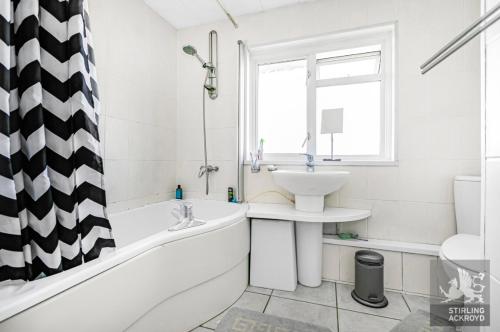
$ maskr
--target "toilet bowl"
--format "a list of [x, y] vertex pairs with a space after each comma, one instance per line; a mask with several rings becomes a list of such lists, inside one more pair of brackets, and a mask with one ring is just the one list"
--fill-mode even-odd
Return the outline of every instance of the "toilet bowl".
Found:
[[473, 272], [479, 273], [476, 262], [483, 258], [481, 248], [480, 238], [478, 235], [464, 234], [457, 234], [447, 239], [441, 246], [439, 254], [440, 260], [454, 270], [457, 268], [461, 268]]
[[477, 272], [477, 261], [483, 259], [483, 255], [480, 237], [480, 187], [481, 189], [480, 177], [474, 176], [456, 176], [454, 182], [454, 189], [455, 209], [457, 229], [457, 234], [445, 240], [441, 246], [439, 255], [442, 262], [454, 270], [460, 268], [468, 270], [472, 272]]

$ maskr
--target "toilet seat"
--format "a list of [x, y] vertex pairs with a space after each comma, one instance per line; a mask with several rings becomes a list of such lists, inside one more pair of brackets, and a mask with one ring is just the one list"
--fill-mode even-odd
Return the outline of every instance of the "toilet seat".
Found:
[[[469, 270], [473, 271], [476, 269], [465, 261], [472, 261], [484, 259], [482, 254], [480, 236], [467, 234], [457, 234], [445, 240], [440, 249], [440, 259]], [[460, 260], [460, 264], [456, 263]]]

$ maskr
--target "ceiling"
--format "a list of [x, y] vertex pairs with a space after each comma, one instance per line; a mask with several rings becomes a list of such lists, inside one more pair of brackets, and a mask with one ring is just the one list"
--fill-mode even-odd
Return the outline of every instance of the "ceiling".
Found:
[[[180, 29], [203, 24], [225, 19], [227, 19], [224, 13], [215, 0], [143, 0], [167, 21], [176, 28]], [[233, 17], [248, 14], [262, 12], [279, 7], [293, 5], [304, 2], [309, 2], [315, 0], [221, 0], [225, 7]]]

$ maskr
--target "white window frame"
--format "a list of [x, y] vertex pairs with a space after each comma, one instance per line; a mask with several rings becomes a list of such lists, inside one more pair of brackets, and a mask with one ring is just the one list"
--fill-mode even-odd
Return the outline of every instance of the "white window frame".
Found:
[[[257, 116], [258, 71], [259, 65], [296, 60], [307, 60], [308, 69], [307, 92], [307, 130], [310, 135], [310, 139], [307, 145], [307, 153], [315, 155], [317, 165], [378, 165], [383, 164], [392, 165], [397, 163], [395, 120], [396, 116], [395, 105], [395, 45], [396, 25], [392, 23], [379, 26], [332, 34], [305, 39], [260, 46], [249, 47], [250, 56], [248, 78], [250, 90], [247, 120], [247, 138], [246, 151], [250, 152], [257, 151], [258, 146], [257, 127], [258, 121]], [[342, 158], [341, 162], [322, 161], [322, 159], [330, 156], [316, 155], [316, 87], [351, 84], [371, 81], [381, 81], [381, 96], [380, 101], [381, 123], [380, 154], [367, 156], [360, 155], [352, 156], [334, 156]], [[381, 45], [381, 55], [380, 70], [378, 74], [338, 78], [316, 80], [316, 54], [326, 52], [363, 47], [374, 45]], [[264, 164], [303, 164], [305, 158], [299, 154], [266, 153], [264, 144]], [[249, 155], [245, 159], [250, 160]], [[305, 138], [307, 133], [303, 133]]]

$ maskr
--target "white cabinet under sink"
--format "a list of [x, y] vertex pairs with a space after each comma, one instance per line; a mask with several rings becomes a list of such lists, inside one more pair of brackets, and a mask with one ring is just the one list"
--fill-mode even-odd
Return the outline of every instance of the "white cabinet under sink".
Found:
[[261, 219], [252, 219], [251, 243], [250, 278], [250, 285], [258, 287], [288, 291], [295, 291], [297, 284], [297, 265], [295, 245], [295, 231], [294, 222], [290, 221]]

